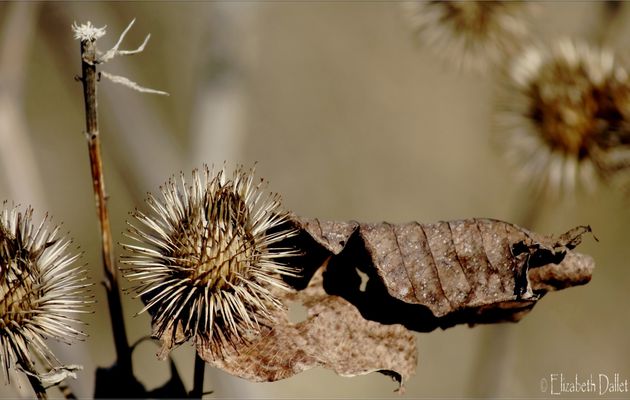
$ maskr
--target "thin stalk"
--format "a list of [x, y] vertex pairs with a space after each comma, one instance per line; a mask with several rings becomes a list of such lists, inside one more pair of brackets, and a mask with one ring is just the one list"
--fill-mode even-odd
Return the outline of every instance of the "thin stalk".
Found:
[[523, 198], [525, 199], [515, 213], [515, 223], [520, 226], [530, 230], [535, 230], [536, 226], [539, 222], [539, 220], [542, 215], [543, 208], [549, 199], [543, 190], [530, 190]]
[[88, 147], [94, 195], [100, 229], [104, 275], [103, 283], [106, 290], [111, 322], [113, 333], [118, 365], [124, 372], [132, 373], [131, 352], [126, 335], [120, 295], [117, 278], [117, 270], [114, 263], [113, 246], [107, 206], [107, 199], [103, 171], [98, 124], [97, 103], [97, 95], [96, 48], [94, 39], [86, 39], [81, 41], [82, 76], [80, 80], [83, 86], [86, 120], [86, 136]]
[[[502, 324], [489, 326], [482, 332], [474, 363], [473, 371], [468, 392], [472, 397], [495, 397], [499, 395], [500, 387], [505, 380], [504, 375], [510, 369], [508, 364], [513, 354], [513, 347], [515, 335], [515, 326]], [[529, 188], [523, 196], [524, 201], [518, 207], [514, 220], [516, 224], [527, 229], [533, 230], [538, 222], [540, 217], [545, 198], [543, 191]]]
[[[59, 390], [65, 399], [75, 399], [77, 398], [74, 394], [72, 390], [67, 383], [67, 379], [66, 381], [65, 379], [60, 382], [57, 385], [58, 390]], [[46, 362], [44, 358], [38, 353], [34, 353], [40, 363], [45, 364]], [[32, 372], [34, 371], [29, 371]]]
[[197, 352], [195, 352], [194, 372], [193, 385], [192, 391], [188, 394], [190, 398], [197, 398], [201, 399], [203, 392], [203, 388], [205, 369], [205, 361], [201, 358]]
[[46, 391], [39, 378], [37, 373], [34, 368], [33, 364], [20, 363], [20, 366], [27, 372], [26, 375], [36, 395], [37, 399], [41, 399], [45, 400], [49, 398], [48, 397]]
[[66, 381], [62, 381], [58, 386], [58, 388], [61, 393], [64, 397], [64, 398], [69, 400], [72, 399], [77, 399], [72, 390], [65, 382]]

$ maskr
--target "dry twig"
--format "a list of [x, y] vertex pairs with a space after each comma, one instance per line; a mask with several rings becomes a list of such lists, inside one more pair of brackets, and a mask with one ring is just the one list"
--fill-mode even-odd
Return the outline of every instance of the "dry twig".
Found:
[[89, 21], [86, 25], [73, 26], [76, 39], [80, 40], [81, 46], [82, 75], [79, 79], [83, 85], [86, 119], [86, 133], [95, 201], [99, 221], [102, 251], [102, 258], [105, 275], [103, 282], [107, 292], [107, 296], [118, 364], [122, 369], [131, 373], [132, 369], [131, 358], [131, 351], [127, 340], [120, 296], [117, 280], [117, 270], [114, 263], [113, 245], [107, 206], [107, 200], [103, 170], [98, 122], [97, 103], [97, 75], [96, 66], [100, 61], [97, 53], [96, 40], [105, 34], [104, 28], [95, 28]]

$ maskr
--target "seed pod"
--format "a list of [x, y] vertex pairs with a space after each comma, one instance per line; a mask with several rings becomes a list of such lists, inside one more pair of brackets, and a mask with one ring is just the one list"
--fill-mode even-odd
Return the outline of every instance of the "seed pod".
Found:
[[[0, 215], [0, 364], [7, 377], [10, 369], [18, 368], [47, 385], [58, 383], [65, 377], [71, 375], [78, 367], [61, 365], [44, 340], [49, 337], [69, 343], [86, 335], [72, 325], [81, 323], [72, 314], [87, 313], [86, 307], [93, 302], [89, 299], [86, 272], [82, 266], [76, 264], [80, 254], [69, 254], [70, 241], [58, 235], [59, 228], [55, 227], [52, 231], [47, 230], [45, 218], [37, 227], [31, 223], [33, 211], [30, 207], [22, 214], [17, 208], [7, 209], [6, 204]], [[40, 360], [43, 365], [45, 372], [37, 372], [35, 368]]]
[[521, 177], [532, 184], [537, 190], [554, 194], [571, 194], [579, 183], [592, 192], [600, 178], [606, 182], [617, 184], [623, 187], [628, 183], [630, 164], [630, 80], [627, 66], [619, 56], [610, 50], [564, 39], [556, 42], [549, 46], [531, 46], [514, 59], [508, 71], [509, 79], [499, 97], [496, 120], [498, 142], [504, 150], [506, 160], [517, 167]]
[[509, 57], [529, 40], [529, 29], [527, 21], [532, 6], [524, 2], [514, 1], [408, 1], [403, 3], [404, 10], [418, 40], [431, 47], [438, 56], [451, 63], [455, 63], [458, 67], [480, 71], [501, 65]]
[[162, 188], [163, 202], [150, 195], [147, 202], [152, 212], [147, 215], [139, 211], [132, 214], [140, 226], [130, 225], [129, 237], [136, 243], [122, 245], [129, 253], [122, 262], [130, 266], [123, 271], [126, 277], [137, 284], [132, 288], [147, 304], [139, 313], [149, 310], [153, 316], [154, 336], [161, 339], [164, 335], [178, 339], [172, 343], [165, 343], [165, 350], [169, 351], [174, 345], [193, 337], [217, 351], [242, 339], [248, 331], [258, 331], [261, 326], [272, 324], [274, 320], [272, 310], [284, 307], [272, 292], [276, 289], [288, 289], [280, 277], [294, 274], [294, 270], [278, 262], [277, 258], [290, 256], [292, 251], [274, 246], [294, 233], [290, 230], [277, 229], [285, 221], [287, 214], [280, 210], [279, 195], [262, 196], [261, 183], [253, 184], [253, 171], [236, 170], [231, 179], [227, 179], [223, 170], [214, 175], [206, 166], [202, 175], [193, 170], [193, 186], [187, 186], [183, 176], [179, 185], [172, 179]]

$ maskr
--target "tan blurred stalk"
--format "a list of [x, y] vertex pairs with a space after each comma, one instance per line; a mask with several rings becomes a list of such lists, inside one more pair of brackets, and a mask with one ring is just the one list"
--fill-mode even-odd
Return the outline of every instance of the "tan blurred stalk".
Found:
[[41, 212], [46, 204], [41, 175], [39, 171], [37, 158], [30, 137], [23, 104], [25, 80], [27, 75], [29, 52], [34, 34], [34, 27], [39, 7], [38, 3], [14, 2], [7, 5], [8, 11], [2, 33], [2, 41], [0, 45], [0, 162], [8, 187], [8, 196], [11, 201], [28, 203]]
[[[196, 164], [207, 163], [233, 163], [243, 158], [243, 148], [246, 137], [246, 128], [248, 124], [246, 78], [247, 69], [254, 67], [256, 50], [255, 35], [256, 19], [256, 4], [249, 4], [236, 8], [226, 3], [220, 2], [212, 5], [213, 12], [207, 17], [211, 34], [214, 39], [210, 44], [205, 62], [223, 65], [205, 80], [200, 82], [196, 94], [195, 106], [191, 113], [192, 128], [191, 126], [191, 152]], [[239, 47], [233, 44], [239, 42]]]
[[[35, 2], [12, 2], [7, 5], [8, 11], [5, 17], [0, 46], [0, 160], [8, 188], [5, 199], [19, 203], [31, 205], [40, 213], [46, 212], [48, 208], [47, 200], [34, 144], [31, 138], [25, 112], [24, 95], [29, 69], [29, 52], [32, 48], [33, 40], [36, 29], [36, 22], [40, 9], [40, 4]], [[23, 398], [30, 398], [32, 394], [24, 374], [13, 373], [11, 379], [14, 384], [4, 389], [16, 391], [14, 395]], [[64, 359], [77, 358], [76, 353], [83, 353], [81, 346], [75, 346], [71, 357], [68, 346], [61, 346], [53, 342], [50, 347]], [[78, 357], [84, 359], [88, 357], [85, 353]]]
[[[5, 19], [0, 46], [0, 162], [8, 188], [7, 193], [3, 195], [4, 199], [32, 204], [40, 211], [45, 203], [44, 192], [36, 158], [29, 136], [23, 105], [24, 81], [30, 44], [33, 37], [34, 23], [38, 9], [37, 3], [23, 3], [15, 2], [6, 6], [8, 10]], [[24, 374], [12, 371], [10, 378], [14, 384], [3, 389], [12, 392], [14, 397], [27, 398], [32, 396], [30, 385]]]

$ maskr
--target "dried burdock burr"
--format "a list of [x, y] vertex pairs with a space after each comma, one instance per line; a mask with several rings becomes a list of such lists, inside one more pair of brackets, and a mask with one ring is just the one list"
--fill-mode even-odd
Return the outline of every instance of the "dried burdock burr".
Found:
[[52, 338], [68, 343], [86, 336], [76, 325], [81, 323], [75, 315], [89, 312], [88, 307], [93, 302], [89, 293], [89, 284], [84, 266], [76, 264], [81, 254], [74, 254], [69, 251], [71, 241], [59, 235], [59, 226], [49, 230], [46, 217], [37, 226], [32, 223], [33, 210], [29, 207], [22, 214], [17, 207], [9, 208], [5, 202], [0, 215], [0, 363], [7, 379], [11, 368], [25, 372], [39, 397], [45, 397], [45, 386], [60, 383], [66, 376], [73, 376], [78, 366], [61, 364], [46, 343], [45, 339]]
[[435, 54], [447, 61], [456, 64], [459, 68], [481, 71], [493, 66], [501, 65], [507, 57], [512, 55], [529, 40], [528, 20], [532, 6], [523, 2], [513, 1], [415, 1], [403, 3], [404, 11], [419, 42], [432, 48]]
[[573, 192], [578, 182], [592, 190], [599, 178], [608, 181], [622, 179], [630, 166], [630, 86], [627, 69], [611, 51], [568, 40], [560, 40], [550, 47], [534, 46], [515, 59], [509, 71], [509, 81], [499, 101], [497, 119], [499, 140], [508, 160], [520, 168], [521, 175], [535, 185], [538, 190], [553, 194]]
[[[261, 187], [264, 181], [255, 184], [253, 171], [236, 170], [230, 179], [222, 169], [216, 174], [205, 167], [202, 172], [193, 171], [192, 183], [189, 187], [182, 174], [179, 182], [172, 178], [161, 189], [163, 200], [150, 196], [147, 201], [151, 213], [134, 212], [128, 235], [134, 242], [122, 245], [129, 252], [121, 261], [128, 266], [123, 271], [125, 277], [136, 284], [132, 289], [142, 298], [146, 305], [140, 313], [148, 310], [152, 316], [154, 334], [157, 338], [178, 336], [178, 342], [194, 337], [198, 344], [203, 343], [217, 350], [238, 342], [247, 334], [273, 322], [272, 312], [284, 307], [274, 294], [274, 290], [288, 288], [280, 277], [295, 274], [294, 270], [279, 262], [280, 258], [292, 255], [292, 251], [278, 246], [279, 242], [292, 235], [294, 231], [281, 228], [289, 215], [280, 209], [279, 195], [265, 195]], [[166, 343], [165, 347], [171, 348], [175, 343]]]

